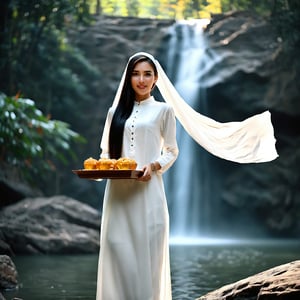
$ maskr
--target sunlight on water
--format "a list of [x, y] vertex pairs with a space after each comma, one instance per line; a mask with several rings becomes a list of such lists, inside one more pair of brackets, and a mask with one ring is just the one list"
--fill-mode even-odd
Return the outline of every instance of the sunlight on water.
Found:
[[175, 245], [173, 246], [180, 245], [269, 245], [267, 246], [276, 245], [290, 245], [299, 244], [299, 241], [294, 239], [246, 239], [228, 238], [224, 238], [202, 237], [196, 237], [176, 236], [172, 236], [169, 241], [170, 245]]
[[233, 244], [237, 243], [239, 241], [232, 239], [212, 238], [206, 237], [196, 237], [198, 238], [179, 236], [175, 236], [170, 238], [170, 244], [173, 245], [206, 245]]

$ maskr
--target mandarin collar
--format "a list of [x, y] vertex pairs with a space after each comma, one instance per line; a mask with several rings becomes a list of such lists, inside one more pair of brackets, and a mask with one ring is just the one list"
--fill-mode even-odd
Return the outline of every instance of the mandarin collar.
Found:
[[155, 101], [153, 96], [149, 96], [151, 97], [145, 99], [141, 101], [135, 101], [135, 105], [144, 105], [150, 102]]

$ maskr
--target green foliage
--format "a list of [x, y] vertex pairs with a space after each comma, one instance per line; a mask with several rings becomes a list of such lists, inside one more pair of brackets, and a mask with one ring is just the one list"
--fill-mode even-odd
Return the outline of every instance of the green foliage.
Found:
[[296, 52], [300, 44], [300, 2], [297, 0], [278, 0], [274, 2], [272, 14], [272, 20], [284, 42], [285, 47], [289, 49], [294, 48]]
[[87, 93], [90, 78], [98, 76], [98, 71], [90, 65], [88, 61], [80, 51], [69, 44], [66, 32], [70, 28], [72, 19], [82, 19], [83, 9], [83, 1], [74, 0], [70, 1], [25, 1], [12, 0], [7, 8], [6, 13], [7, 20], [2, 29], [2, 49], [0, 49], [0, 89], [7, 94], [14, 94], [18, 92], [36, 99], [43, 99], [43, 103], [39, 103], [41, 108], [47, 113], [54, 114], [58, 119], [61, 115], [58, 108], [54, 111], [57, 98], [62, 106], [70, 98], [87, 100], [92, 96]]
[[[45, 116], [32, 123], [29, 119], [35, 119], [36, 106], [27, 104], [31, 101], [0, 96], [2, 105], [10, 101], [9, 109], [13, 107], [18, 113], [14, 111], [10, 113], [8, 108], [1, 108], [1, 140], [1, 161], [16, 167], [22, 174], [25, 181], [30, 181], [34, 175], [39, 174], [37, 185], [44, 190], [49, 186], [49, 193], [53, 192], [53, 184], [57, 182], [57, 176], [61, 175], [64, 168], [70, 170], [70, 166], [66, 166], [67, 158], [72, 158], [75, 152], [79, 156], [82, 149], [82, 143], [76, 143], [72, 148], [68, 148], [68, 142], [77, 141], [79, 136], [73, 136], [68, 124], [78, 132], [87, 132], [88, 124], [82, 121], [86, 109], [95, 95], [93, 83], [100, 77], [99, 71], [89, 62], [84, 53], [74, 46], [74, 41], [70, 42], [68, 38], [73, 36], [73, 32], [90, 23], [93, 19], [89, 12], [89, 1], [83, 0], [61, 0], [57, 1], [41, 0], [2, 0], [0, 6], [0, 90], [6, 95], [22, 94], [26, 98], [35, 99], [37, 105], [44, 113], [59, 121], [52, 121], [46, 122]], [[51, 172], [52, 179], [48, 178], [48, 183], [39, 175], [55, 167], [61, 172]], [[25, 105], [28, 118], [19, 117], [27, 114], [20, 109]], [[37, 128], [31, 127], [27, 124], [38, 124]], [[12, 126], [7, 129], [3, 130], [4, 126]], [[11, 116], [16, 118], [12, 124]], [[3, 115], [5, 111], [7, 116]]]
[[257, 0], [221, 0], [221, 2], [222, 12], [233, 11], [253, 11], [262, 15], [266, 15], [266, 16], [270, 15], [274, 1], [272, 0], [267, 0], [263, 1]]
[[[201, 15], [201, 11], [205, 12], [206, 18], [208, 15], [205, 10], [216, 13], [220, 12], [221, 2], [220, 0], [181, 0], [177, 1], [173, 0], [132, 0], [128, 1], [108, 0], [101, 0], [101, 10], [104, 15], [122, 16], [145, 17], [150, 17], [169, 19], [199, 18]], [[91, 8], [96, 8], [96, 0], [90, 0]], [[92, 9], [92, 13], [96, 10]]]
[[164, 18], [166, 19], [173, 18], [177, 19], [200, 18], [209, 18], [212, 13], [218, 13], [232, 11], [253, 11], [264, 16], [270, 16], [278, 8], [280, 12], [285, 6], [291, 12], [295, 10], [295, 7], [300, 4], [298, 0], [235, 0], [156, 0], [132, 0], [128, 1], [110, 0], [90, 0], [89, 5], [91, 13], [95, 13], [97, 5], [97, 2], [101, 4], [101, 12], [106, 15], [121, 16], [146, 17]]
[[69, 128], [69, 124], [56, 120], [51, 120], [40, 111], [36, 106], [34, 101], [30, 99], [19, 98], [15, 97], [8, 97], [0, 93], [0, 162], [17, 168], [21, 172], [23, 176], [30, 180], [30, 175], [42, 173], [55, 169], [55, 161], [60, 161], [66, 164], [70, 157], [76, 158], [71, 145], [74, 142], [84, 142], [84, 140], [80, 135]]

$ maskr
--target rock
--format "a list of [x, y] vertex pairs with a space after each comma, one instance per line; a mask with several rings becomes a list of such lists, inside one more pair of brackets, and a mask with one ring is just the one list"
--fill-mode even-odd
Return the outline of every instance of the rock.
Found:
[[30, 254], [41, 253], [53, 254], [60, 253], [98, 253], [99, 249], [100, 216], [97, 210], [89, 206], [71, 198], [64, 196], [55, 196], [48, 198], [28, 198], [16, 204], [5, 207], [0, 213], [0, 238], [5, 245], [9, 245], [9, 249], [14, 253]]
[[5, 255], [0, 255], [0, 290], [9, 290], [16, 289], [18, 284], [17, 278], [18, 274], [15, 266], [13, 262], [9, 256]]
[[286, 300], [284, 299], [295, 300], [300, 299], [300, 260], [281, 265], [270, 269], [231, 284], [225, 286], [215, 291], [209, 293], [197, 299], [198, 300], [253, 300], [251, 299], [260, 300], [270, 300], [277, 299]]
[[[205, 30], [209, 45], [209, 51], [218, 57], [212, 67], [203, 79], [207, 87], [217, 88], [220, 89], [219, 93], [220, 102], [225, 99], [230, 111], [234, 109], [239, 111], [239, 113], [247, 113], [268, 108], [275, 105], [274, 100], [267, 97], [269, 89], [273, 86], [269, 84], [277, 74], [280, 63], [282, 50], [282, 42], [278, 37], [274, 27], [271, 23], [255, 14], [247, 12], [233, 12], [213, 17], [212, 21]], [[224, 118], [224, 107], [221, 113], [214, 112], [218, 118]], [[215, 108], [222, 107], [219, 102]], [[274, 63], [278, 60], [278, 64]], [[285, 96], [289, 99], [289, 95]]]
[[[74, 44], [85, 52], [86, 56], [100, 71], [104, 76], [104, 82], [99, 85], [98, 78], [95, 78], [96, 82], [95, 87], [99, 89], [99, 93], [103, 94], [102, 103], [107, 101], [111, 104], [115, 91], [129, 56], [138, 51], [146, 51], [155, 54], [159, 47], [166, 33], [167, 28], [174, 24], [174, 20], [153, 19], [147, 18], [115, 17], [109, 17], [101, 16], [96, 18], [94, 23], [79, 32], [77, 27], [69, 31], [69, 37]], [[109, 85], [103, 90], [103, 83]], [[107, 96], [107, 88], [109, 88], [109, 93]]]

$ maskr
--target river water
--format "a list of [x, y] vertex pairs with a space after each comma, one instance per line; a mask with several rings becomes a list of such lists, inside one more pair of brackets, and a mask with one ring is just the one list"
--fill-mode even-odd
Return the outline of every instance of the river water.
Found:
[[[204, 240], [199, 243], [190, 243], [186, 245], [178, 244], [172, 244], [170, 248], [173, 300], [187, 300], [194, 299], [224, 285], [244, 278], [277, 265], [300, 259], [300, 243], [293, 241], [247, 241], [241, 242]], [[42, 255], [40, 256], [18, 256], [13, 258], [19, 273], [19, 279], [20, 287], [18, 291], [4, 293], [7, 300], [17, 297], [26, 300], [64, 300], [68, 299], [95, 300], [98, 255]]]

